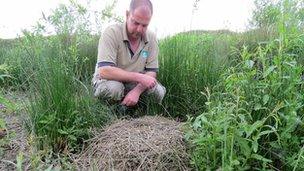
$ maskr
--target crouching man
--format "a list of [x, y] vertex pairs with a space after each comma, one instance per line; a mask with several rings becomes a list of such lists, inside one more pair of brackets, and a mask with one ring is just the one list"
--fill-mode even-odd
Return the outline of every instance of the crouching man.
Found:
[[126, 11], [126, 22], [110, 26], [105, 30], [100, 39], [98, 49], [97, 63], [94, 76], [92, 81], [94, 90], [94, 96], [104, 99], [114, 100], [123, 105], [129, 107], [135, 106], [139, 101], [140, 95], [144, 93], [153, 98], [160, 104], [165, 95], [166, 89], [158, 82], [156, 78], [158, 70], [158, 48], [156, 36], [147, 29], [153, 13], [153, 8], [150, 0], [131, 0], [129, 10]]

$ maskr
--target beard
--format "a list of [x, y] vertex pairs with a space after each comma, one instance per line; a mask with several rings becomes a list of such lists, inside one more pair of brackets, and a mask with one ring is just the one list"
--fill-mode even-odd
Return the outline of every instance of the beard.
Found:
[[133, 32], [132, 35], [133, 38], [137, 38], [137, 39], [142, 37], [142, 33], [138, 32]]

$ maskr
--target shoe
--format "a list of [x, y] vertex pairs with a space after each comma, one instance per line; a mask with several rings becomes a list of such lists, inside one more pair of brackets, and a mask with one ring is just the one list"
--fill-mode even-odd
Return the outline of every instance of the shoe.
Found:
[[136, 112], [138, 108], [138, 105], [130, 107], [120, 104], [119, 103], [116, 107], [116, 110], [115, 111], [118, 117], [123, 117], [128, 116], [133, 117], [131, 118], [137, 117], [137, 113]]
[[118, 104], [116, 107], [116, 112], [117, 112], [122, 115], [125, 115], [128, 109], [128, 107], [124, 105]]

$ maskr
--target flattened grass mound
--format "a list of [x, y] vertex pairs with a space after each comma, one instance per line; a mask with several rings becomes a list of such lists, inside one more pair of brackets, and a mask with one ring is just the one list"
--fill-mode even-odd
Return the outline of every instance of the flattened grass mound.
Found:
[[103, 132], [95, 132], [95, 138], [91, 139], [89, 143], [89, 147], [81, 154], [77, 161], [78, 166], [83, 170], [189, 170], [189, 159], [186, 150], [183, 134], [180, 130], [181, 124], [163, 117], [157, 116], [144, 116], [146, 117], [128, 120], [120, 120], [106, 128]]

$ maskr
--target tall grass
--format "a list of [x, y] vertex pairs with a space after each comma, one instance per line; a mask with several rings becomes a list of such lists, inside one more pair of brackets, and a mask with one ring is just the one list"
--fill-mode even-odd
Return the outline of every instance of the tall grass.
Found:
[[96, 110], [97, 105], [90, 92], [91, 92], [86, 83], [81, 81], [77, 71], [80, 69], [74, 66], [73, 56], [67, 51], [72, 48], [62, 49], [61, 44], [53, 42], [58, 40], [56, 37], [48, 39], [36, 35], [28, 34], [23, 43], [23, 47], [28, 52], [23, 56], [24, 64], [23, 73], [26, 73], [25, 79], [28, 81], [30, 102], [28, 110], [30, 115], [28, 124], [28, 128], [38, 139], [38, 145], [40, 149], [50, 148], [55, 152], [60, 152], [67, 149], [73, 151], [83, 140], [88, 138], [89, 134], [88, 129], [93, 126], [101, 126], [108, 118], [108, 114], [104, 108], [100, 107]]
[[[21, 83], [20, 79], [18, 79], [21, 72], [19, 65], [15, 65], [22, 59], [18, 58], [21, 56], [21, 51], [19, 46], [18, 48], [18, 41], [16, 40], [0, 40], [0, 73], [1, 75], [6, 77], [7, 78], [3, 79], [0, 78], [0, 83], [1, 87], [8, 89], [10, 88], [14, 90], [13, 85], [20, 85]], [[10, 75], [9, 76], [9, 77], [6, 76]]]
[[164, 39], [160, 43], [160, 57], [159, 55], [160, 71], [159, 80], [167, 89], [167, 94], [164, 101], [164, 105], [171, 116], [185, 118], [186, 114], [190, 114], [195, 115], [204, 110], [205, 97], [201, 93], [205, 87], [213, 87], [217, 82], [219, 76], [225, 68], [228, 63], [229, 53], [232, 46], [236, 43], [235, 38], [230, 35], [220, 34], [201, 34], [201, 35], [189, 33], [185, 33]]
[[[92, 17], [87, 9], [74, 1], [70, 1], [70, 5], [61, 5], [49, 16], [43, 16], [43, 19], [34, 27], [33, 31], [23, 31], [24, 36], [13, 41], [14, 45], [5, 50], [1, 48], [1, 54], [4, 55], [0, 59], [7, 67], [7, 71], [14, 79], [2, 83], [6, 86], [13, 86], [17, 89], [25, 90], [29, 96], [29, 103], [28, 108], [29, 118], [27, 122], [27, 128], [37, 139], [38, 149], [50, 149], [54, 152], [71, 151], [75, 151], [89, 136], [89, 129], [92, 127], [99, 127], [112, 117], [110, 112], [95, 99], [93, 97], [90, 82], [96, 61], [98, 37], [90, 34], [91, 27], [89, 18]], [[47, 32], [46, 28], [50, 28], [56, 32], [56, 35], [50, 36], [44, 36]], [[0, 44], [7, 47], [4, 43]]]
[[[13, 79], [7, 79], [0, 83], [6, 87], [13, 87], [19, 90], [23, 90], [28, 93], [29, 99], [28, 109], [29, 117], [26, 123], [28, 129], [37, 139], [38, 149], [50, 149], [54, 152], [71, 151], [75, 151], [89, 136], [89, 129], [92, 127], [100, 127], [109, 119], [111, 119], [110, 112], [95, 99], [93, 97], [90, 82], [96, 61], [98, 37], [90, 34], [89, 12], [75, 1], [70, 1], [71, 5], [60, 5], [51, 16], [43, 16], [43, 19], [35, 27], [33, 31], [23, 31], [24, 36], [14, 40], [9, 45], [7, 40], [1, 40], [1, 54], [0, 59], [2, 66], [7, 66], [4, 71], [8, 73]], [[46, 27], [52, 27], [57, 34], [52, 36], [44, 36], [46, 32]]]

